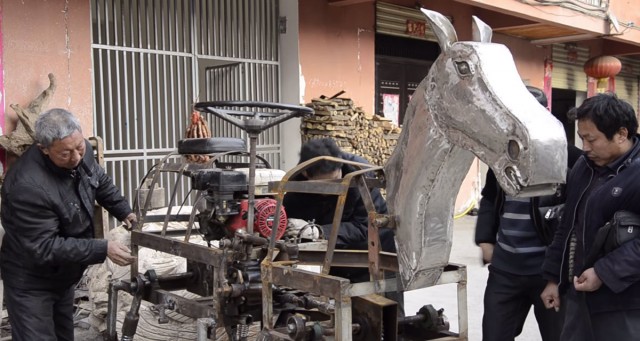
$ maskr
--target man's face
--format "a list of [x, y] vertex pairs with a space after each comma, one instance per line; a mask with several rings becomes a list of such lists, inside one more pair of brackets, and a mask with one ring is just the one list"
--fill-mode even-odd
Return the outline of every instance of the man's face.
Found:
[[604, 166], [612, 162], [622, 155], [628, 150], [623, 147], [628, 140], [626, 128], [622, 128], [615, 134], [611, 140], [607, 139], [606, 137], [596, 126], [590, 119], [583, 119], [578, 121], [578, 134], [582, 140], [583, 144], [583, 149], [587, 157], [599, 166]]
[[73, 169], [77, 167], [82, 159], [86, 151], [85, 141], [81, 132], [77, 131], [65, 138], [60, 140], [56, 140], [47, 148], [41, 147], [42, 152], [46, 155], [48, 155], [52, 162], [58, 167], [66, 169]]

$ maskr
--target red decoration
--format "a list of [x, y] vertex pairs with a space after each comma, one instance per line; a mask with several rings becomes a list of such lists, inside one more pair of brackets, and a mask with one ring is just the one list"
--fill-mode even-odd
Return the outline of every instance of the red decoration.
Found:
[[406, 33], [409, 35], [419, 37], [424, 37], [426, 36], [427, 26], [426, 22], [418, 21], [416, 21], [409, 19], [407, 20], [406, 21]]
[[585, 63], [584, 68], [585, 73], [590, 77], [597, 80], [595, 89], [588, 89], [588, 98], [598, 93], [602, 93], [608, 91], [615, 92], [615, 76], [621, 71], [622, 65], [619, 59], [612, 56], [600, 56], [598, 57], [594, 57], [590, 59]]
[[585, 63], [584, 68], [585, 73], [589, 76], [598, 79], [613, 77], [619, 73], [622, 67], [620, 60], [615, 57], [611, 56], [601, 56], [597, 57], [594, 57], [590, 59]]

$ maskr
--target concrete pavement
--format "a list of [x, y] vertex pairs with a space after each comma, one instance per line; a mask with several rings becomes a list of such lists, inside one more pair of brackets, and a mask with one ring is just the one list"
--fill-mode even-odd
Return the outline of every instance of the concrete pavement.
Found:
[[[454, 221], [453, 241], [450, 259], [450, 263], [463, 264], [467, 266], [467, 299], [469, 335], [469, 341], [482, 341], [483, 296], [489, 269], [482, 265], [479, 248], [474, 244], [473, 239], [476, 218], [471, 216], [464, 216]], [[457, 299], [457, 284], [446, 284], [412, 291], [405, 294], [405, 311], [407, 315], [414, 315], [424, 304], [431, 304], [437, 309], [444, 308], [444, 314], [448, 317], [452, 331], [459, 331], [458, 324]], [[540, 341], [540, 336], [535, 318], [531, 310], [521, 334], [516, 341]]]

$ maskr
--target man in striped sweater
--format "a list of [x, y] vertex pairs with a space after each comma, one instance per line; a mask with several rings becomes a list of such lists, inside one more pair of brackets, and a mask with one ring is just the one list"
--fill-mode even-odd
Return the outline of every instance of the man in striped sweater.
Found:
[[[558, 341], [563, 321], [562, 314], [544, 308], [540, 295], [546, 285], [541, 269], [548, 243], [549, 233], [544, 231], [543, 218], [538, 208], [562, 203], [563, 198], [559, 195], [531, 198], [517, 198], [506, 195], [497, 182], [494, 173], [489, 170], [482, 193], [476, 226], [475, 243], [481, 247], [484, 263], [489, 265], [489, 274], [484, 298], [483, 341], [503, 341], [514, 340], [520, 333], [532, 305], [543, 341]], [[547, 98], [540, 89], [528, 87], [530, 91], [543, 106], [547, 107]], [[581, 153], [575, 146], [569, 146], [568, 163], [570, 168]]]

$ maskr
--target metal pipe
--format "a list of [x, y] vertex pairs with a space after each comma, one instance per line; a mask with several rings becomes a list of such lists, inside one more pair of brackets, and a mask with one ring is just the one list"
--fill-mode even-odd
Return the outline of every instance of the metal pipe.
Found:
[[[199, 318], [196, 323], [197, 337], [197, 341], [204, 341], [215, 340], [215, 330], [216, 322], [211, 318]], [[213, 330], [212, 338], [209, 338], [208, 333], [209, 329]]]
[[135, 291], [131, 305], [130, 309], [127, 313], [124, 320], [122, 328], [122, 336], [121, 341], [132, 341], [137, 329], [137, 327], [139, 320], [139, 310], [142, 300], [142, 295], [144, 291], [144, 286], [136, 285], [133, 291]]
[[107, 326], [107, 333], [108, 341], [117, 341], [116, 321], [117, 319], [117, 305], [118, 297], [117, 292], [121, 290], [125, 290], [131, 287], [123, 282], [120, 281], [116, 282], [112, 281], [109, 283], [108, 294], [108, 303]]
[[122, 336], [121, 341], [131, 341], [137, 330], [137, 326], [139, 321], [139, 316], [138, 311], [141, 303], [141, 299], [135, 296], [130, 309], [127, 313], [124, 320], [122, 328]]
[[[255, 188], [256, 156], [256, 150], [257, 144], [258, 134], [254, 133], [249, 133], [250, 149], [249, 177], [248, 194], [248, 203], [247, 232], [249, 235], [253, 235], [255, 214]], [[252, 249], [252, 245], [247, 245], [245, 250], [245, 254], [250, 257]]]

